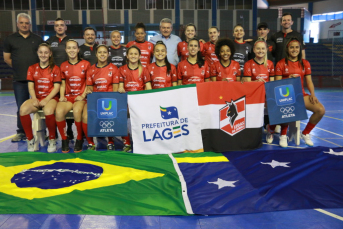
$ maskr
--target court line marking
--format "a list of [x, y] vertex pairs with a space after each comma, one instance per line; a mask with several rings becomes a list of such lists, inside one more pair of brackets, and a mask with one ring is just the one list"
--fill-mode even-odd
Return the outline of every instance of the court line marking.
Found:
[[16, 115], [2, 114], [0, 114], [0, 115], [14, 117], [18, 117]]
[[312, 135], [314, 137], [327, 142], [337, 146], [342, 147], [342, 146], [332, 142], [319, 137]]
[[[316, 126], [315, 129], [317, 129], [330, 133], [338, 136], [343, 137], [343, 135], [338, 134], [324, 129], [320, 128]], [[301, 122], [301, 124], [307, 125], [307, 123]]]
[[1, 143], [9, 139], [13, 138], [16, 134], [13, 134], [13, 135], [5, 137], [0, 139], [0, 143]]
[[13, 102], [4, 103], [4, 105], [11, 104], [11, 103], [15, 103], [17, 101], [11, 101]]
[[343, 119], [336, 118], [328, 116], [323, 115], [325, 116], [324, 117], [338, 120], [343, 121]]
[[313, 209], [315, 210], [322, 213], [337, 219], [343, 221], [343, 217], [340, 216], [324, 210], [322, 209]]
[[[292, 146], [287, 146], [290, 148], [299, 148], [304, 149], [302, 148], [306, 148], [308, 147], [304, 147]], [[269, 145], [280, 146], [278, 144], [274, 144], [264, 143], [262, 144]]]

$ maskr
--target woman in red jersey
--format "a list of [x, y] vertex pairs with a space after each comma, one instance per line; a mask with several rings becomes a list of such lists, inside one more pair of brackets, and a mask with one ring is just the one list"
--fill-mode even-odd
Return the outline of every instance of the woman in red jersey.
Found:
[[28, 151], [37, 151], [39, 147], [38, 143], [34, 137], [32, 131], [32, 122], [30, 114], [36, 112], [42, 108], [45, 115], [46, 123], [49, 133], [49, 139], [48, 152], [56, 152], [56, 126], [55, 115], [54, 115], [58, 99], [57, 95], [59, 91], [61, 82], [60, 70], [59, 67], [54, 64], [51, 47], [46, 42], [39, 45], [37, 53], [40, 61], [36, 64], [30, 66], [27, 73], [28, 87], [31, 98], [23, 103], [20, 109], [20, 119], [27, 137]]
[[231, 40], [226, 38], [222, 38], [217, 41], [215, 48], [215, 52], [219, 60], [219, 61], [214, 63], [211, 67], [211, 80], [214, 81], [226, 81], [230, 82], [235, 81], [240, 81], [241, 74], [240, 69], [239, 63], [233, 60], [233, 56], [235, 52], [234, 44]]
[[[187, 46], [190, 39], [194, 38], [196, 35], [196, 26], [192, 23], [190, 23], [185, 26], [185, 34], [186, 40], [178, 43], [177, 50], [178, 56], [182, 59], [180, 59], [181, 61], [187, 59], [188, 55], [189, 55]], [[204, 44], [203, 43], [200, 39], [200, 50], [202, 53]]]
[[131, 41], [125, 46], [128, 48], [132, 46], [133, 45], [137, 46], [140, 49], [141, 55], [140, 59], [143, 66], [143, 67], [147, 67], [150, 64], [153, 57], [153, 52], [154, 46], [152, 43], [145, 40], [146, 34], [146, 28], [144, 24], [142, 23], [137, 23], [135, 27], [135, 41]]
[[148, 67], [148, 71], [150, 74], [151, 81], [152, 87], [153, 89], [169, 87], [173, 86], [177, 86], [177, 77], [176, 68], [174, 65], [170, 64], [167, 58], [167, 50], [166, 45], [162, 42], [164, 41], [157, 41], [157, 42], [154, 48], [154, 54], [156, 61], [157, 62], [151, 63]]
[[215, 47], [216, 43], [218, 40], [220, 33], [217, 27], [215, 26], [213, 26], [208, 29], [208, 34], [210, 41], [209, 41], [205, 43], [202, 51], [202, 55], [205, 59], [209, 66], [213, 66], [211, 65], [219, 61], [215, 53]]
[[[289, 78], [300, 77], [301, 79], [302, 87], [304, 98], [305, 105], [306, 109], [312, 111], [313, 113], [310, 118], [308, 123], [301, 135], [301, 137], [309, 147], [314, 145], [309, 134], [312, 130], [325, 114], [325, 110], [324, 106], [320, 103], [316, 97], [311, 75], [311, 68], [310, 63], [306, 60], [302, 58], [302, 46], [297, 38], [291, 38], [286, 45], [286, 57], [278, 62], [276, 66], [275, 76], [276, 80], [279, 80]], [[279, 144], [282, 147], [287, 147], [288, 145], [287, 133], [288, 125], [281, 125], [280, 141]], [[307, 87], [310, 93], [311, 94], [307, 94], [304, 89], [303, 81], [306, 80]], [[275, 127], [270, 125], [270, 134], [272, 134]]]
[[74, 152], [78, 152], [82, 151], [83, 142], [82, 137], [82, 113], [84, 106], [86, 102], [86, 82], [87, 72], [90, 67], [90, 63], [85, 60], [81, 60], [79, 53], [79, 46], [77, 41], [71, 39], [66, 42], [66, 52], [68, 56], [69, 60], [62, 63], [60, 68], [61, 70], [62, 84], [60, 90], [60, 97], [59, 102], [56, 109], [56, 123], [60, 134], [62, 139], [62, 152], [65, 153], [69, 152], [69, 141], [65, 132], [66, 122], [65, 117], [67, 113], [71, 110], [73, 110], [73, 114], [77, 131], [77, 137], [74, 148]]
[[[119, 72], [117, 67], [113, 64], [108, 62], [108, 55], [109, 57], [108, 47], [105, 45], [99, 45], [96, 49], [97, 63], [91, 66], [87, 73], [87, 82], [88, 92], [86, 93], [93, 92], [117, 92], [118, 90], [119, 76]], [[82, 119], [82, 127], [87, 139], [88, 143], [88, 149], [95, 150], [95, 145], [92, 137], [88, 137], [87, 126], [88, 115], [87, 114], [87, 105], [86, 103], [83, 110]], [[107, 150], [114, 150], [114, 142], [113, 137], [108, 137], [108, 141]]]
[[[150, 80], [150, 76], [148, 70], [142, 65], [141, 60], [141, 54], [140, 50], [137, 46], [133, 45], [133, 46], [129, 47], [127, 51], [127, 64], [119, 69], [120, 73], [119, 86], [118, 92], [123, 93], [127, 91], [133, 91], [150, 90], [152, 89]], [[123, 151], [127, 152], [131, 151], [131, 145], [130, 136], [125, 136], [127, 137], [122, 137], [124, 141], [124, 146]], [[130, 120], [128, 117], [128, 122], [130, 126]]]
[[205, 61], [203, 59], [200, 52], [200, 46], [199, 42], [195, 37], [188, 42], [188, 45], [189, 55], [186, 60], [181, 61], [178, 65], [178, 85], [182, 85], [206, 82], [210, 81], [210, 76], [208, 63]]

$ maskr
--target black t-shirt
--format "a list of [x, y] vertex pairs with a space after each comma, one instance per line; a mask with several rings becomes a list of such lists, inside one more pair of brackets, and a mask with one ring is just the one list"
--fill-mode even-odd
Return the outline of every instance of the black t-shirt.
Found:
[[[266, 42], [268, 47], [267, 52], [267, 56], [268, 60], [270, 60], [274, 63], [275, 48], [275, 44], [272, 40], [268, 39], [267, 40]], [[255, 43], [258, 40], [253, 40], [253, 42], [251, 44], [252, 48], [251, 49], [251, 54], [249, 59], [253, 59], [255, 57], [255, 53], [253, 51], [253, 47]]]
[[234, 41], [235, 53], [232, 58], [240, 64], [241, 72], [242, 74], [243, 72], [244, 64], [247, 62], [250, 56], [251, 48], [251, 44], [247, 43], [248, 42], [238, 43], [235, 39]]
[[298, 33], [297, 31], [293, 31], [289, 33], [285, 34], [281, 31], [278, 32], [272, 35], [271, 39], [275, 44], [275, 64], [276, 66], [277, 62], [286, 57], [286, 45], [289, 39], [293, 37], [296, 37], [300, 42], [303, 50], [305, 47], [302, 34]]
[[85, 44], [81, 45], [79, 49], [80, 49], [79, 52], [81, 58], [88, 61], [92, 65], [96, 63], [97, 62], [96, 51], [96, 47], [99, 45], [95, 43], [93, 46], [94, 47], [86, 46]]
[[56, 65], [60, 67], [61, 64], [69, 59], [65, 49], [66, 49], [66, 42], [72, 37], [67, 36], [63, 38], [63, 40], [55, 36], [54, 36], [52, 37], [51, 37], [47, 40], [52, 48], [54, 61]]
[[123, 46], [119, 46], [121, 47], [117, 49], [112, 46], [110, 46], [109, 49], [109, 57], [108, 61], [112, 63], [118, 67], [118, 68], [126, 64], [126, 52], [127, 48]]
[[11, 53], [12, 65], [14, 71], [13, 78], [14, 81], [26, 81], [28, 68], [32, 65], [39, 62], [39, 59], [37, 53], [38, 47], [44, 40], [39, 36], [30, 32], [30, 35], [25, 39], [19, 32], [15, 32], [17, 33], [12, 34], [5, 38], [4, 43], [4, 53]]

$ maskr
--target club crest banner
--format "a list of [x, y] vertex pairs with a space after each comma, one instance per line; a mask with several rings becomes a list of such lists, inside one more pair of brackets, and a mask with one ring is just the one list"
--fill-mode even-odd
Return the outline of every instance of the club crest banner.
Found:
[[268, 82], [265, 84], [267, 105], [270, 124], [279, 124], [297, 121], [300, 120], [304, 120], [308, 118], [307, 115], [302, 92], [301, 81], [300, 77], [292, 78], [275, 81]]
[[123, 136], [127, 136], [127, 93], [121, 94], [117, 92], [95, 92], [87, 95], [88, 127], [88, 135], [91, 137], [100, 137]]

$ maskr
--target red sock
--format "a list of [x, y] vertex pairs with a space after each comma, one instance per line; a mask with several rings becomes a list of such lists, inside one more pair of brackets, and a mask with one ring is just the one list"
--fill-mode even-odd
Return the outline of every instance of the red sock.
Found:
[[122, 137], [122, 138], [124, 141], [123, 140], [124, 145], [131, 145], [130, 136], [129, 135], [127, 136]]
[[269, 125], [269, 129], [271, 133], [274, 133], [276, 126], [277, 125]]
[[281, 134], [279, 135], [287, 135], [288, 125], [289, 124], [281, 124]]
[[310, 133], [312, 130], [316, 125], [317, 124], [313, 124], [308, 122], [307, 126], [305, 128], [302, 133], [303, 134], [305, 135]]
[[56, 124], [55, 115], [53, 114], [49, 115], [46, 115], [45, 118], [46, 125], [49, 132], [49, 139], [56, 139]]
[[114, 144], [114, 138], [112, 137], [108, 137], [108, 144]]
[[75, 124], [77, 131], [77, 140], [82, 140], [82, 133], [83, 135], [82, 128], [82, 123], [80, 122], [76, 122], [75, 120]]
[[67, 140], [66, 131], [66, 120], [65, 120], [58, 122], [57, 120], [56, 123], [57, 126], [62, 139], [63, 140]]
[[20, 119], [25, 133], [28, 140], [32, 140], [33, 139], [32, 126], [32, 121], [30, 115], [28, 114], [29, 115], [20, 116]]
[[87, 125], [88, 127], [87, 123], [82, 123], [82, 128], [88, 142], [88, 144], [95, 145], [95, 143], [93, 141], [93, 137], [88, 137]]

